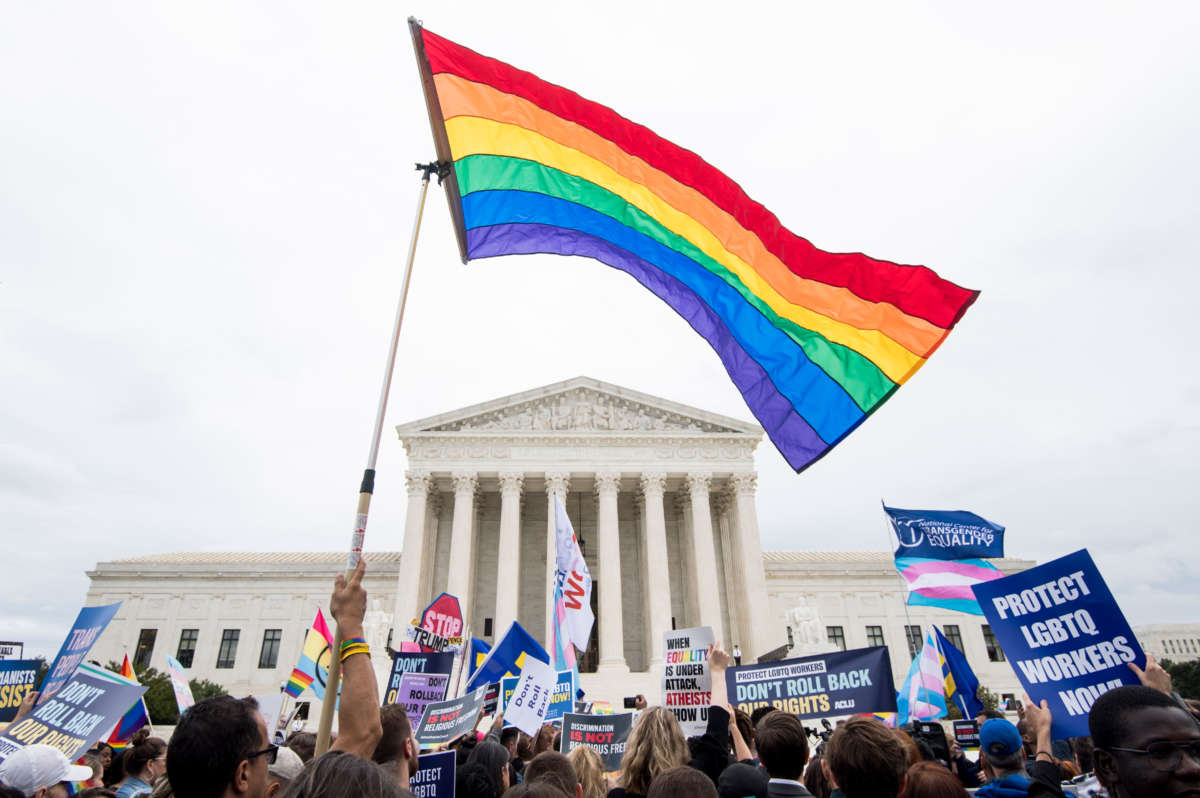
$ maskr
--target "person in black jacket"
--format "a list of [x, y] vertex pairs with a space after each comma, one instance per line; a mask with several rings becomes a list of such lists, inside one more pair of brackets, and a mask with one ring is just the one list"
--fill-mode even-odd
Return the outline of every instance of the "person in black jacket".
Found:
[[768, 788], [770, 798], [812, 798], [810, 794], [800, 780], [809, 757], [808, 739], [802, 723], [795, 715], [783, 712], [774, 712], [763, 717], [755, 731], [760, 761], [770, 777]]

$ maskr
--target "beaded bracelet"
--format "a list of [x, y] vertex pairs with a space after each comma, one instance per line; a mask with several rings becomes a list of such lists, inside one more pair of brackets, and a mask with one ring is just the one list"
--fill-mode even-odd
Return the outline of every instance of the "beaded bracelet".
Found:
[[353, 637], [343, 641], [340, 648], [340, 661], [344, 663], [349, 657], [358, 654], [365, 654], [369, 656], [369, 648], [364, 638], [358, 637]]

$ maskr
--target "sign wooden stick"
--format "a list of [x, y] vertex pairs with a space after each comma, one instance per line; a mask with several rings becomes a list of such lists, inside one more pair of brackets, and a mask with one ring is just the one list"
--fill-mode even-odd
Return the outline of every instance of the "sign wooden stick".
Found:
[[[420, 227], [430, 176], [437, 173], [439, 180], [450, 170], [449, 164], [417, 164], [417, 169], [423, 172], [419, 199], [390, 344], [366, 468], [363, 474], [356, 511], [354, 528], [346, 568], [347, 579], [357, 566], [361, 555], [375, 478], [375, 469], [385, 413], [389, 394]], [[343, 638], [340, 622], [335, 625], [334, 639], [317, 735], [315, 753], [317, 757], [329, 749], [334, 709], [337, 704], [340, 679], [340, 649]]]

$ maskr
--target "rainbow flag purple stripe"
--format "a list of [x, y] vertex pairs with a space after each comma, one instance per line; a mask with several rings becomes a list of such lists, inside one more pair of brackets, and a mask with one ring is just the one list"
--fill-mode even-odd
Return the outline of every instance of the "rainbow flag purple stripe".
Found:
[[992, 564], [982, 559], [948, 560], [908, 557], [895, 558], [895, 566], [907, 582], [910, 590], [908, 604], [938, 607], [978, 615], [983, 614], [971, 589], [972, 585], [1000, 578], [1004, 575]]

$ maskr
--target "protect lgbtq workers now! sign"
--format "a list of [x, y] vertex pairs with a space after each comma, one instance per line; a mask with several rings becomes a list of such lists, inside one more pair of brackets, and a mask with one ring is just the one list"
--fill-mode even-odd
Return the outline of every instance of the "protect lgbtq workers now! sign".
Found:
[[1145, 667], [1145, 657], [1132, 631], [1087, 550], [1082, 550], [1017, 574], [972, 586], [972, 590], [1002, 649], [1027, 693], [1036, 703], [1046, 699], [1053, 717], [1052, 736], [1056, 739], [1088, 735], [1087, 713], [1101, 693], [1122, 685], [1140, 683], [1129, 662]]

